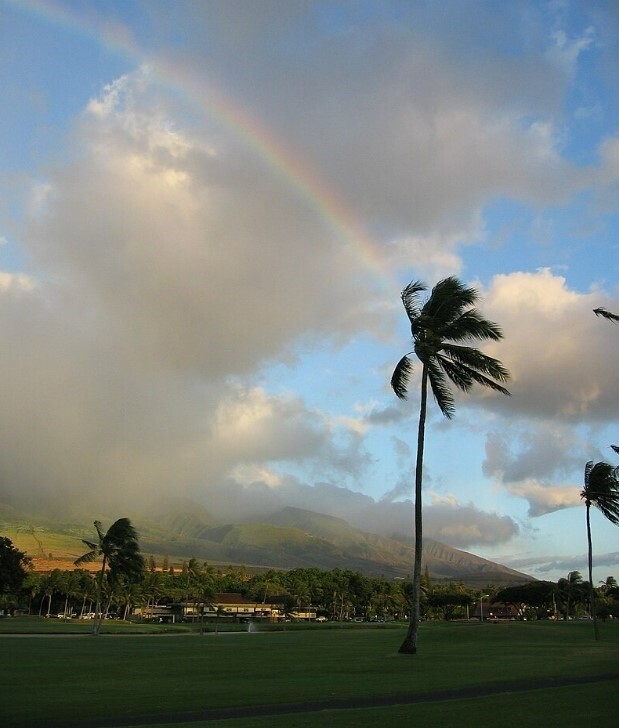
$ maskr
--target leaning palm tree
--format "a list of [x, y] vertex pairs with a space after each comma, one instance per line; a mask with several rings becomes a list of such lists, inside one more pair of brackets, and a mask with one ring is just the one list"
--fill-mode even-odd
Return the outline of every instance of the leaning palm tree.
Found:
[[[421, 396], [418, 426], [414, 505], [415, 543], [412, 600], [408, 633], [399, 651], [408, 654], [415, 654], [417, 650], [417, 634], [420, 615], [421, 564], [422, 556], [422, 474], [428, 383], [443, 415], [449, 419], [454, 415], [455, 409], [450, 383], [466, 393], [476, 383], [507, 395], [508, 391], [500, 384], [509, 380], [509, 373], [501, 362], [465, 344], [471, 341], [500, 340], [503, 335], [498, 325], [483, 318], [474, 306], [479, 294], [474, 288], [466, 287], [457, 277], [449, 277], [436, 284], [427, 300], [421, 305], [420, 295], [428, 287], [419, 281], [412, 282], [403, 290], [401, 298], [410, 322], [415, 355], [421, 361]], [[400, 360], [395, 369], [391, 381], [395, 394], [402, 399], [406, 398], [413, 365], [409, 353]]]
[[98, 541], [94, 542], [83, 539], [83, 543], [87, 545], [90, 550], [74, 561], [75, 565], [79, 565], [91, 562], [102, 557], [102, 562], [97, 581], [95, 617], [93, 627], [93, 634], [98, 635], [103, 617], [102, 610], [102, 602], [103, 584], [107, 568], [112, 579], [123, 576], [131, 580], [140, 577], [144, 567], [144, 560], [140, 554], [137, 533], [128, 518], [121, 518], [111, 525], [105, 534], [100, 521], [95, 521], [94, 525], [98, 536]]
[[619, 526], [619, 469], [605, 462], [596, 462], [590, 461], [586, 463], [584, 474], [584, 487], [580, 494], [581, 499], [585, 501], [588, 547], [588, 556], [590, 607], [591, 615], [593, 622], [595, 639], [599, 641], [599, 630], [595, 610], [595, 594], [593, 585], [592, 566], [592, 546], [590, 516], [590, 505], [596, 506], [608, 520]]

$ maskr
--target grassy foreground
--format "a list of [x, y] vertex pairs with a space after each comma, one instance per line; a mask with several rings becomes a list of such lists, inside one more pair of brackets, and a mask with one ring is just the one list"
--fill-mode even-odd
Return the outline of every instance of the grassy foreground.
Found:
[[[489, 719], [503, 727], [589, 725], [596, 717], [608, 719], [613, 713], [619, 681], [619, 623], [602, 624], [602, 642], [593, 642], [591, 623], [515, 623], [501, 624], [423, 623], [418, 656], [397, 656], [404, 629], [322, 629], [322, 625], [301, 631], [223, 634], [107, 635], [96, 637], [81, 635], [0, 636], [4, 668], [0, 689], [0, 724], [14, 728], [56, 726], [150, 726], [254, 728], [269, 727], [410, 725], [473, 726]], [[320, 712], [204, 720], [203, 710], [296, 704], [334, 699], [421, 695], [433, 691], [507, 686], [518, 681], [529, 681], [527, 690], [436, 700], [418, 703], [336, 710], [326, 705]], [[561, 686], [561, 679], [606, 676], [613, 678], [584, 685]]]

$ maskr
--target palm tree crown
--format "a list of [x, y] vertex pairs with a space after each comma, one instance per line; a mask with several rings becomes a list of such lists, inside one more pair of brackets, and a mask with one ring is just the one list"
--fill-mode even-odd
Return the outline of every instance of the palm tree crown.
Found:
[[90, 550], [74, 561], [75, 565], [92, 562], [102, 556], [102, 562], [97, 581], [97, 594], [96, 617], [93, 623], [93, 634], [98, 634], [103, 616], [101, 606], [104, 576], [109, 566], [109, 577], [114, 582], [118, 581], [119, 577], [125, 577], [129, 582], [138, 580], [144, 567], [144, 560], [140, 553], [137, 533], [128, 518], [121, 518], [112, 524], [108, 530], [104, 532], [100, 521], [95, 521], [94, 525], [99, 539], [95, 542], [83, 539], [83, 542]]
[[107, 532], [103, 531], [101, 521], [94, 521], [98, 536], [98, 542], [92, 542], [84, 539], [83, 543], [91, 549], [75, 561], [76, 565], [91, 562], [102, 556], [103, 560], [103, 571], [107, 565], [113, 578], [121, 574], [130, 578], [139, 576], [144, 566], [144, 561], [139, 552], [139, 546], [137, 532], [128, 518], [121, 518], [111, 525]]
[[598, 508], [606, 518], [614, 524], [619, 526], [619, 477], [618, 468], [605, 462], [594, 463], [590, 460], [585, 467], [584, 488], [579, 495], [588, 508], [592, 505]]
[[[467, 287], [455, 277], [449, 277], [437, 283], [424, 305], [420, 307], [419, 294], [427, 289], [426, 285], [418, 281], [410, 283], [402, 293], [402, 300], [410, 322], [415, 354], [425, 367], [433, 394], [442, 413], [450, 419], [454, 413], [454, 398], [449, 386], [450, 381], [460, 390], [466, 392], [476, 383], [507, 395], [509, 391], [499, 383], [509, 380], [509, 373], [501, 362], [463, 343], [468, 341], [499, 340], [504, 337], [498, 325], [483, 318], [474, 307], [479, 293], [473, 288]], [[405, 399], [413, 366], [409, 355], [405, 355], [396, 366], [390, 382], [398, 398]]]

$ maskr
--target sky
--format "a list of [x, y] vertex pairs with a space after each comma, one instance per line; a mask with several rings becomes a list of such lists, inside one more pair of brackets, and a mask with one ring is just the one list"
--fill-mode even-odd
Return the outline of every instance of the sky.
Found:
[[[424, 535], [541, 578], [556, 580], [574, 569], [586, 574], [585, 510], [579, 496], [587, 460], [617, 462], [610, 445], [619, 442], [619, 327], [592, 314], [600, 306], [619, 313], [619, 7], [612, 1], [429, 2], [274, 0], [106, 0], [0, 0], [0, 503], [70, 515], [78, 504], [100, 518], [125, 516], [123, 509], [169, 507], [169, 499], [199, 503], [225, 522], [260, 517], [289, 505], [335, 515], [371, 532], [410, 535], [420, 371], [415, 366], [408, 401], [398, 401], [389, 385], [394, 365], [411, 348], [410, 330], [399, 292], [413, 279], [432, 285], [452, 274], [479, 291], [478, 309], [502, 327], [504, 339], [483, 348], [511, 370], [510, 397], [478, 390], [456, 397], [456, 415], [447, 421], [430, 401], [424, 473]], [[596, 512], [592, 514], [595, 581], [619, 575], [619, 530]]]

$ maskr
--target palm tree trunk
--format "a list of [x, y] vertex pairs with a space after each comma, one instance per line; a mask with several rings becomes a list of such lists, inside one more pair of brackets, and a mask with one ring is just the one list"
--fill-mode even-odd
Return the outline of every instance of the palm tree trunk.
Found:
[[588, 566], [589, 576], [590, 598], [590, 611], [593, 623], [595, 641], [600, 639], [598, 626], [595, 609], [595, 595], [593, 583], [592, 566], [592, 543], [590, 521], [590, 504], [587, 500], [586, 505], [586, 519], [587, 527], [588, 549]]
[[415, 480], [415, 492], [414, 511], [415, 527], [414, 566], [412, 586], [412, 600], [408, 630], [404, 641], [399, 649], [400, 654], [416, 654], [418, 629], [420, 617], [421, 572], [422, 558], [422, 479], [424, 444], [428, 380], [427, 367], [425, 363], [422, 370], [421, 391], [421, 398], [418, 429], [417, 450]]
[[104, 555], [100, 572], [98, 578], [96, 599], [95, 616], [93, 624], [93, 630], [92, 634], [96, 636], [99, 634], [100, 628], [103, 620], [102, 607], [102, 601], [103, 581], [105, 573], [105, 569], [107, 564], [107, 557]]

